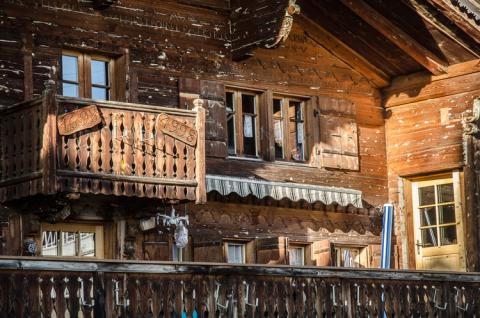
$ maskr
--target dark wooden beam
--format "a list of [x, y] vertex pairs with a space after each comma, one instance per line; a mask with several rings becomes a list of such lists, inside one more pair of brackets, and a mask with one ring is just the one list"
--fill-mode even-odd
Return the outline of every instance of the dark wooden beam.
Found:
[[93, 0], [93, 7], [97, 10], [103, 10], [109, 7], [118, 1], [116, 0]]
[[461, 2], [469, 2], [464, 0], [460, 1], [458, 0], [454, 1], [450, 0], [426, 0], [433, 5], [444, 15], [470, 36], [477, 42], [480, 43], [480, 27], [477, 23], [476, 19], [472, 17], [473, 13], [470, 14], [463, 9], [462, 10]]
[[480, 57], [480, 45], [474, 41], [454, 23], [446, 18], [446, 17], [426, 0], [400, 0], [411, 8], [426, 21], [436, 28], [451, 40], [455, 42], [477, 58]]
[[302, 15], [296, 17], [295, 23], [300, 25], [310, 38], [326, 49], [335, 56], [364, 76], [375, 86], [379, 88], [388, 86], [390, 82], [389, 76], [380, 69], [373, 65], [360, 55], [327, 31], [318, 24], [301, 14]]
[[371, 26], [383, 35], [403, 51], [433, 74], [436, 75], [446, 73], [447, 63], [428, 50], [418, 42], [375, 10], [362, 0], [341, 0], [341, 2]]

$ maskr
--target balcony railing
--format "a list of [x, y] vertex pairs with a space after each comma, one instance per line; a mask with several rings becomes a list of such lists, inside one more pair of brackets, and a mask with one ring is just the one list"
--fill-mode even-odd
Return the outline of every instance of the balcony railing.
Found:
[[95, 193], [205, 202], [204, 130], [205, 110], [198, 106], [194, 111], [146, 105], [76, 99], [56, 96], [48, 89], [42, 98], [13, 106], [0, 111], [0, 202], [40, 193], [49, 194], [64, 192]]
[[79, 317], [292, 317], [383, 317], [384, 313], [389, 317], [478, 317], [480, 313], [479, 293], [480, 275], [473, 273], [393, 271], [361, 269], [248, 265], [184, 263], [172, 263], [62, 260], [30, 258], [9, 259], [0, 258], [0, 312], [7, 317]]

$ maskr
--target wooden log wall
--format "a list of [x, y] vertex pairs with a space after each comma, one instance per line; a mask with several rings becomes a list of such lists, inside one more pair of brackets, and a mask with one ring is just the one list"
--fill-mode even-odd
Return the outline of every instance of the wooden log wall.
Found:
[[[0, 57], [0, 104], [4, 105], [40, 94], [44, 90], [43, 82], [50, 77], [58, 77], [60, 56], [63, 48], [108, 54], [125, 76], [125, 100], [142, 104], [179, 106], [179, 79], [185, 77], [216, 81], [228, 85], [303, 97], [324, 96], [347, 99], [355, 103], [359, 150], [359, 171], [350, 171], [260, 162], [248, 162], [218, 159], [207, 160], [207, 172], [239, 174], [278, 181], [290, 181], [353, 188], [363, 191], [366, 201], [374, 205], [385, 203], [387, 196], [385, 142], [380, 94], [364, 77], [331, 54], [295, 23], [287, 42], [276, 50], [259, 49], [247, 59], [239, 62], [231, 62], [229, 16], [223, 1], [211, 1], [199, 7], [197, 1], [172, 1], [147, 4], [139, 0], [117, 2], [102, 11], [95, 10], [90, 2], [48, 0], [42, 2], [9, 0], [3, 2], [0, 8], [0, 19], [2, 23]], [[307, 152], [312, 153], [315, 145], [311, 144]]]
[[[479, 83], [480, 71], [478, 61], [473, 61], [449, 67], [447, 74], [439, 76], [431, 76], [424, 74], [418, 74], [396, 79], [390, 87], [384, 90], [384, 102], [387, 114], [386, 128], [389, 200], [396, 204], [395, 223], [395, 232], [397, 236], [397, 242], [401, 245], [402, 267], [409, 268], [415, 268], [415, 254], [413, 238], [413, 224], [411, 200], [402, 200], [403, 195], [412, 191], [408, 188], [402, 189], [401, 181], [413, 176], [424, 176], [463, 168], [462, 125], [462, 118], [466, 115], [471, 114], [474, 99], [480, 95], [480, 87]], [[466, 244], [467, 270], [478, 270], [476, 242], [476, 233], [468, 233], [472, 238], [465, 240]], [[464, 210], [464, 217], [468, 214], [478, 215], [477, 208], [473, 210]], [[475, 232], [479, 229], [471, 229]], [[403, 235], [403, 241], [399, 238]]]

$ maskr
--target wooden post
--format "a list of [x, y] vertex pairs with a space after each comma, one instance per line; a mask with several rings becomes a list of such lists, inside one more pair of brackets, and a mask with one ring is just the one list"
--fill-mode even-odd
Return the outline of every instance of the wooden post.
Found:
[[44, 83], [46, 88], [43, 93], [42, 115], [44, 124], [42, 142], [41, 158], [43, 169], [43, 188], [45, 194], [52, 194], [56, 192], [56, 147], [57, 143], [56, 118], [57, 107], [56, 100], [56, 85], [55, 81], [50, 79]]
[[203, 107], [203, 100], [197, 98], [194, 102], [194, 110], [197, 114], [196, 119], [197, 139], [197, 145], [195, 153], [196, 161], [196, 170], [195, 177], [197, 182], [196, 195], [196, 203], [199, 204], [206, 203], [206, 189], [205, 180], [206, 176], [205, 153], [205, 110]]

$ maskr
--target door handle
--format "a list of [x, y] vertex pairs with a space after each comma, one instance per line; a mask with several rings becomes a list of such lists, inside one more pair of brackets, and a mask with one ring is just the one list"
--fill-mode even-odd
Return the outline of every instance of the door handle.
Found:
[[420, 254], [420, 248], [423, 248], [424, 246], [423, 244], [418, 241], [420, 240], [417, 240], [415, 246], [416, 244], [417, 250], [417, 254]]

